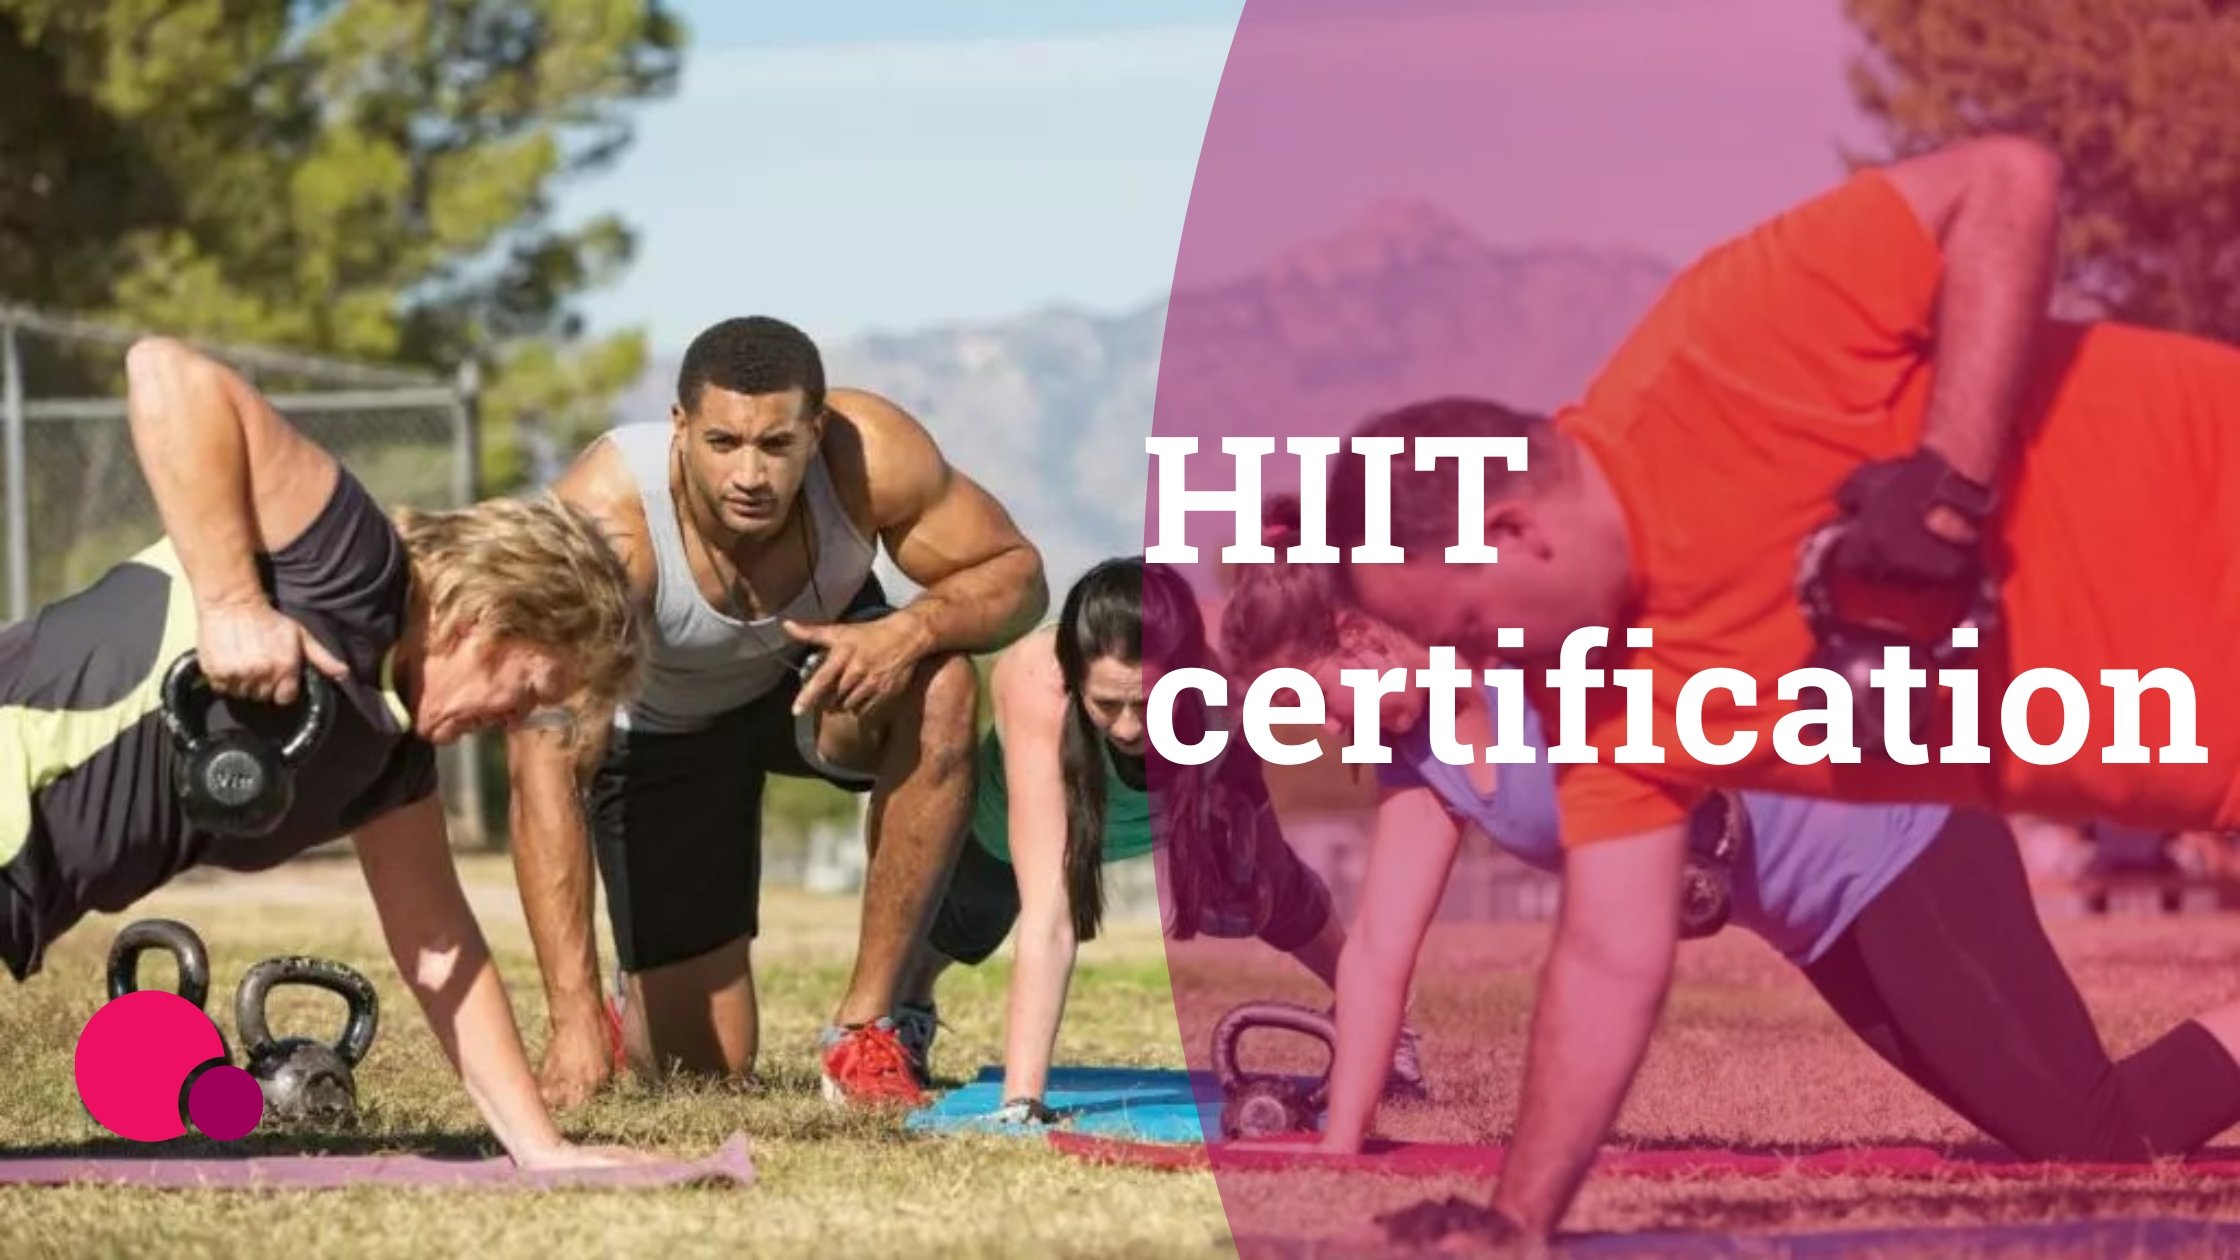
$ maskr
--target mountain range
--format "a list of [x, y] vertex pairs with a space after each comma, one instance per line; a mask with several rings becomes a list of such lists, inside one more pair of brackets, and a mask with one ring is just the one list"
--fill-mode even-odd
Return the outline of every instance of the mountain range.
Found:
[[[952, 461], [992, 492], [1044, 551], [1054, 592], [1100, 557], [1140, 549], [1148, 465], [1142, 442], [1151, 429], [1163, 345], [1170, 381], [1188, 381], [1188, 396], [1170, 399], [1161, 432], [1266, 433], [1254, 417], [1285, 414], [1287, 432], [1311, 423], [1335, 432], [1375, 410], [1433, 392], [1477, 392], [1526, 408], [1547, 409], [1575, 397], [1671, 277], [1667, 264], [1632, 252], [1561, 247], [1514, 250], [1489, 247], [1440, 211], [1419, 202], [1376, 205], [1342, 231], [1290, 251], [1264, 269], [1115, 315], [1052, 308], [997, 322], [868, 335], [825, 347], [828, 380], [886, 395], [924, 422]], [[657, 357], [618, 406], [624, 416], [659, 415], [671, 398], [678, 357]]]

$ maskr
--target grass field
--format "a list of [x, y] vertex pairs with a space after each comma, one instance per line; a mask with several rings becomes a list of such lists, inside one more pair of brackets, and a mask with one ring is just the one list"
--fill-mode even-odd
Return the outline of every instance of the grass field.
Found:
[[[1028, 1141], [905, 1136], [895, 1120], [837, 1115], [817, 1100], [810, 1044], [844, 980], [854, 938], [851, 901], [771, 891], [758, 969], [765, 1003], [763, 1083], [650, 1094], [630, 1084], [561, 1120], [576, 1136], [703, 1154], [736, 1129], [752, 1136], [761, 1182], [749, 1191], [528, 1197], [389, 1191], [314, 1195], [133, 1194], [101, 1189], [0, 1190], [0, 1231], [8, 1255], [149, 1254], [475, 1255], [480, 1260], [519, 1255], [1220, 1255], [1232, 1252], [1230, 1216], [1244, 1236], [1357, 1236], [1370, 1213], [1433, 1195], [1479, 1192], [1472, 1184], [1331, 1175], [1252, 1178], [1100, 1169], [1067, 1161]], [[1680, 989], [1622, 1126], [1625, 1141], [1724, 1144], [1969, 1141], [1971, 1134], [1849, 1039], [1790, 971], [1755, 941], [1732, 935], [1685, 950]], [[209, 941], [221, 996], [254, 959], [285, 950], [326, 954], [359, 965], [384, 988], [384, 1030], [359, 1079], [369, 1130], [345, 1149], [471, 1150], [488, 1141], [386, 963], [352, 863], [311, 860], [254, 880], [226, 877], [181, 883], [135, 910], [190, 920]], [[1577, 1228], [1755, 1230], [2145, 1215], [2240, 1217], [2240, 1196], [2219, 1183], [2148, 1172], [2136, 1177], [1981, 1184], [1862, 1180], [1592, 1182], [1573, 1222]], [[1463, 925], [1435, 935], [1417, 1005], [1436, 1101], [1388, 1115], [1385, 1131], [1418, 1139], [1497, 1140], [1511, 1122], [1529, 983], [1545, 930], [1527, 925]], [[99, 974], [116, 919], [87, 923], [51, 952], [45, 975], [0, 997], [0, 1131], [9, 1147], [130, 1149], [92, 1126], [72, 1095], [70, 1045], [101, 998]], [[2057, 938], [2118, 1052], [2144, 1044], [2187, 1011], [2240, 990], [2240, 919], [2058, 924]], [[1154, 931], [1128, 925], [1084, 951], [1060, 1053], [1065, 1062], [1175, 1066], [1181, 1062], [1164, 953]], [[1193, 1037], [1228, 998], [1318, 995], [1285, 960], [1224, 943], [1186, 960]], [[948, 980], [936, 1072], [956, 1079], [999, 1057], [1002, 966]], [[506, 864], [476, 857], [468, 875], [531, 1036], [541, 1033], [540, 995]], [[323, 1032], [332, 1000], [313, 996], [299, 1012]], [[281, 1139], [258, 1136], [244, 1146], [290, 1149]]]

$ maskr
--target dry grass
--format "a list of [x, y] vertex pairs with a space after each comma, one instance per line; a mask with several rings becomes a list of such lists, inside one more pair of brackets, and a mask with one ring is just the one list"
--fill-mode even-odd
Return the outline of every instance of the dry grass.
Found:
[[[854, 906], [848, 901], [774, 891], [766, 896], [759, 977], [764, 1006], [764, 1081], [758, 1088], [646, 1091], [633, 1084], [561, 1119], [571, 1135], [703, 1155], [735, 1130], [751, 1134], [761, 1182], [749, 1191], [525, 1196], [383, 1191], [285, 1195], [129, 1193], [108, 1189], [0, 1189], [0, 1251], [10, 1256], [140, 1254], [234, 1256], [250, 1243], [261, 1253], [329, 1256], [770, 1255], [1027, 1255], [1228, 1254], [1228, 1234], [1211, 1178], [1101, 1171], [1050, 1156], [1040, 1145], [997, 1138], [925, 1139], [902, 1133], [899, 1121], [834, 1113], [816, 1096], [813, 1039], [843, 987], [854, 944]], [[175, 886], [136, 908], [134, 917], [165, 915], [192, 922], [210, 944], [216, 993], [227, 995], [255, 959], [285, 950], [334, 956], [362, 969], [383, 988], [383, 1032], [358, 1076], [370, 1137], [386, 1150], [494, 1150], [416, 1010], [396, 985], [352, 864], [311, 861], [259, 879], [225, 878]], [[74, 1035], [101, 1002], [101, 963], [120, 918], [86, 923], [52, 951], [44, 975], [0, 994], [9, 1035], [0, 1041], [0, 1133], [11, 1148], [123, 1143], [99, 1131], [77, 1105], [70, 1077]], [[1124, 932], [1086, 964], [1063, 1051], [1073, 1059], [1146, 1064], [1180, 1062], [1157, 933]], [[541, 990], [507, 866], [476, 858], [468, 874], [525, 1028], [541, 1037]], [[999, 1057], [1002, 974], [995, 968], [949, 978], [937, 1067], [959, 1072]], [[312, 994], [300, 1010], [275, 999], [275, 1029], [330, 1028], [340, 1003]], [[299, 1149], [257, 1135], [241, 1146]], [[161, 984], [165, 965], [149, 961], [150, 980]]]
[[[1619, 1122], [1618, 1143], [1643, 1147], [1815, 1148], [1857, 1145], [1982, 1145], [1981, 1135], [1928, 1098], [1846, 1032], [1794, 970], [1752, 937], [1732, 933], [1684, 948], [1676, 989], [1661, 1033]], [[2171, 1216], [2240, 1220], [2240, 1183], [2145, 1169], [2128, 1177], [2070, 1175], [2018, 1181], [1825, 1178], [1653, 1180], [1591, 1179], [1569, 1225], [1583, 1231], [1872, 1229], [1897, 1226]], [[1533, 973], [1544, 945], [1544, 930], [1520, 925], [1455, 925], [1434, 932], [1419, 978], [1415, 1020], [1428, 1034], [1425, 1066], [1439, 1095], [1430, 1105], [1386, 1108], [1379, 1129], [1388, 1136], [1427, 1141], [1501, 1142], [1513, 1126]], [[2108, 1047], [2119, 1056], [2143, 1046], [2193, 1011], [2240, 995], [2240, 918], [2195, 918], [2057, 922], [2054, 939], [2096, 1014]], [[1424, 1180], [1333, 1174], [1222, 1172], [1218, 1180], [1238, 1235], [1367, 1239], [1370, 1216], [1430, 1197], [1484, 1194], [1470, 1179]], [[1263, 963], [1242, 948], [1224, 943], [1194, 947], [1176, 963], [1192, 1037], [1201, 1035], [1228, 1002], [1282, 988], [1311, 1000], [1279, 962]], [[1297, 1043], [1269, 1057], [1270, 1066], [1313, 1071], [1322, 1055]], [[1440, 1029], [1472, 1029], [1467, 1036], [1439, 1036]]]
[[[844, 980], [855, 932], [851, 902], [772, 891], [758, 966], [765, 1008], [764, 1082], [756, 1089], [620, 1090], [562, 1120], [574, 1135], [701, 1154], [736, 1129], [752, 1134], [762, 1182], [749, 1191], [525, 1197], [367, 1191], [316, 1195], [159, 1195], [94, 1189], [0, 1190], [0, 1231], [10, 1255], [95, 1254], [233, 1255], [243, 1249], [317, 1255], [762, 1254], [1229, 1255], [1231, 1218], [1244, 1236], [1358, 1237], [1369, 1214], [1432, 1195], [1483, 1192], [1471, 1184], [1334, 1175], [1167, 1174], [1088, 1168], [1021, 1141], [905, 1136], [895, 1121], [836, 1115], [816, 1100], [811, 1042]], [[1973, 1135], [1850, 1039], [1793, 973], [1756, 942], [1733, 936], [1688, 948], [1667, 1025], [1620, 1126], [1626, 1142], [1736, 1145], [1967, 1142]], [[487, 1142], [418, 1017], [393, 984], [352, 866], [311, 861], [256, 880], [202, 879], [169, 890], [136, 911], [191, 920], [210, 942], [222, 995], [254, 959], [285, 949], [339, 957], [365, 969], [385, 990], [384, 1032], [360, 1078], [373, 1138], [384, 1149], [465, 1150]], [[1573, 1224], [1592, 1230], [1773, 1230], [2158, 1215], [2240, 1218], [2240, 1198], [2219, 1183], [2146, 1173], [2136, 1178], [1987, 1183], [1860, 1180], [1593, 1181]], [[1544, 933], [1531, 926], [1467, 926], [1435, 935], [1416, 1007], [1438, 1100], [1387, 1115], [1387, 1133], [1426, 1140], [1498, 1140], [1510, 1125], [1531, 976]], [[2063, 924], [2056, 934], [2116, 1051], [2141, 1046], [2190, 1010], [2240, 993], [2240, 919]], [[45, 976], [4, 996], [8, 1036], [0, 1041], [0, 1133], [17, 1149], [104, 1142], [71, 1094], [69, 1045], [100, 999], [100, 960], [119, 919], [88, 923], [52, 952]], [[1164, 953], [1154, 933], [1130, 926], [1086, 950], [1060, 1054], [1068, 1062], [1180, 1064]], [[1281, 996], [1320, 1002], [1315, 986], [1282, 959], [1215, 942], [1183, 959], [1192, 1038], [1228, 999]], [[994, 965], [945, 984], [939, 1069], [955, 1076], [999, 1057], [1003, 968]], [[528, 1028], [542, 1027], [535, 971], [505, 865], [477, 858], [469, 878]], [[304, 1017], [323, 1028], [331, 1013], [316, 997]]]

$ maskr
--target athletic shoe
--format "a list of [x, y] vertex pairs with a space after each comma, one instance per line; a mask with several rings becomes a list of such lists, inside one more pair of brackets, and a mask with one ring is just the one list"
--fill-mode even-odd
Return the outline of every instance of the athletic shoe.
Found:
[[929, 1099], [915, 1078], [909, 1053], [897, 1035], [893, 1019], [883, 1018], [872, 1023], [851, 1028], [827, 1027], [819, 1038], [822, 1055], [821, 1093], [827, 1102], [837, 1105], [887, 1106], [892, 1105], [919, 1106]]
[[1410, 1025], [1404, 1021], [1395, 1046], [1392, 1064], [1385, 1087], [1385, 1097], [1419, 1100], [1428, 1098], [1428, 1089], [1422, 1072], [1420, 1034]]
[[931, 1089], [930, 1052], [939, 1029], [936, 1005], [932, 1004], [921, 1005], [906, 1002], [898, 1004], [893, 1017], [896, 1034], [910, 1058], [914, 1078], [922, 1089]]

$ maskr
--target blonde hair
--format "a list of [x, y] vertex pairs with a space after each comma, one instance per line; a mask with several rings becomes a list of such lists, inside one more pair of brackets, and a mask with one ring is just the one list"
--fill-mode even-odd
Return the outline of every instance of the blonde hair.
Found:
[[458, 509], [433, 511], [400, 509], [395, 517], [431, 615], [431, 629], [440, 635], [464, 618], [479, 620], [495, 635], [522, 640], [553, 651], [576, 668], [580, 690], [570, 706], [580, 718], [616, 704], [634, 688], [645, 651], [643, 625], [632, 598], [627, 567], [594, 516], [548, 493], [533, 496], [496, 498]]

